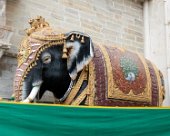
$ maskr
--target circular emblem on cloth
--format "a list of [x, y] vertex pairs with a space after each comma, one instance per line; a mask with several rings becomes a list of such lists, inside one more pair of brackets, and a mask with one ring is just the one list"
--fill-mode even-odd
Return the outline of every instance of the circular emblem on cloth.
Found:
[[113, 76], [115, 83], [115, 87], [120, 88], [118, 89], [122, 91], [122, 93], [128, 94], [131, 92], [136, 95], [143, 93], [147, 86], [147, 75], [145, 67], [143, 62], [141, 58], [135, 53], [134, 53], [127, 51], [122, 51], [118, 49], [116, 49], [110, 52], [113, 54], [113, 59], [111, 59], [113, 68]]
[[134, 81], [136, 78], [138, 74], [138, 68], [136, 63], [131, 59], [124, 56], [120, 58], [120, 67], [121, 67], [124, 74], [125, 79], [129, 81]]

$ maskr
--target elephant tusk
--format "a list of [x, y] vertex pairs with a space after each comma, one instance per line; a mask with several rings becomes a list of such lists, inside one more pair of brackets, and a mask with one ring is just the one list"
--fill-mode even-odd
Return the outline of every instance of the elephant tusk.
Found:
[[33, 88], [31, 91], [31, 92], [28, 97], [24, 100], [21, 102], [28, 103], [29, 103], [33, 101], [38, 93], [39, 90], [41, 85], [38, 85], [34, 87]]

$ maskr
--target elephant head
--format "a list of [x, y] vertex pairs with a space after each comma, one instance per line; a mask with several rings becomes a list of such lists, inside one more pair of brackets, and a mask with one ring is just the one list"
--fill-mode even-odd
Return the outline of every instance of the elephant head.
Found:
[[76, 79], [79, 72], [90, 62], [94, 55], [92, 42], [89, 36], [85, 34], [79, 32], [73, 31], [69, 33], [63, 34], [58, 34], [58, 32], [50, 28], [48, 23], [41, 17], [36, 18], [30, 21], [31, 27], [30, 29], [27, 29], [27, 35], [22, 41], [19, 49], [18, 58], [18, 65], [14, 82], [14, 89], [15, 93], [16, 101], [31, 102], [36, 97], [40, 99], [46, 90], [52, 91], [55, 97], [59, 99], [65, 99], [65, 95], [69, 92]]

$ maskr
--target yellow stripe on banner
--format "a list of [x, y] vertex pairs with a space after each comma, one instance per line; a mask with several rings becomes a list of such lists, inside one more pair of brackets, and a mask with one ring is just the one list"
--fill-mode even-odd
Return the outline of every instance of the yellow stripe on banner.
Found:
[[83, 106], [85, 105], [81, 106], [69, 105], [56, 104], [52, 104], [38, 103], [29, 103], [13, 102], [6, 102], [2, 101], [1, 103], [0, 101], [0, 104], [7, 104], [11, 105], [9, 104], [17, 105], [21, 105], [36, 106], [48, 106], [46, 107], [50, 106], [54, 107], [56, 106], [57, 108], [57, 106], [61, 107], [76, 108], [92, 108], [96, 109], [94, 108], [109, 109], [130, 109], [134, 110], [139, 109], [149, 110], [152, 109], [161, 110], [166, 109], [170, 110], [170, 106], [156, 107], [118, 107], [102, 106]]

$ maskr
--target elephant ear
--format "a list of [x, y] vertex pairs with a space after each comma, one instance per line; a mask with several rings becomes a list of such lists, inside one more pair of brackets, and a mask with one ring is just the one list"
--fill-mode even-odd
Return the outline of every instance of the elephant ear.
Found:
[[94, 51], [92, 42], [91, 38], [87, 35], [83, 33], [79, 32], [73, 31], [69, 33], [68, 33], [66, 37], [66, 47], [68, 51], [67, 66], [69, 74], [72, 80], [76, 79], [78, 72], [79, 72], [87, 65], [88, 65], [91, 60], [94, 56]]

